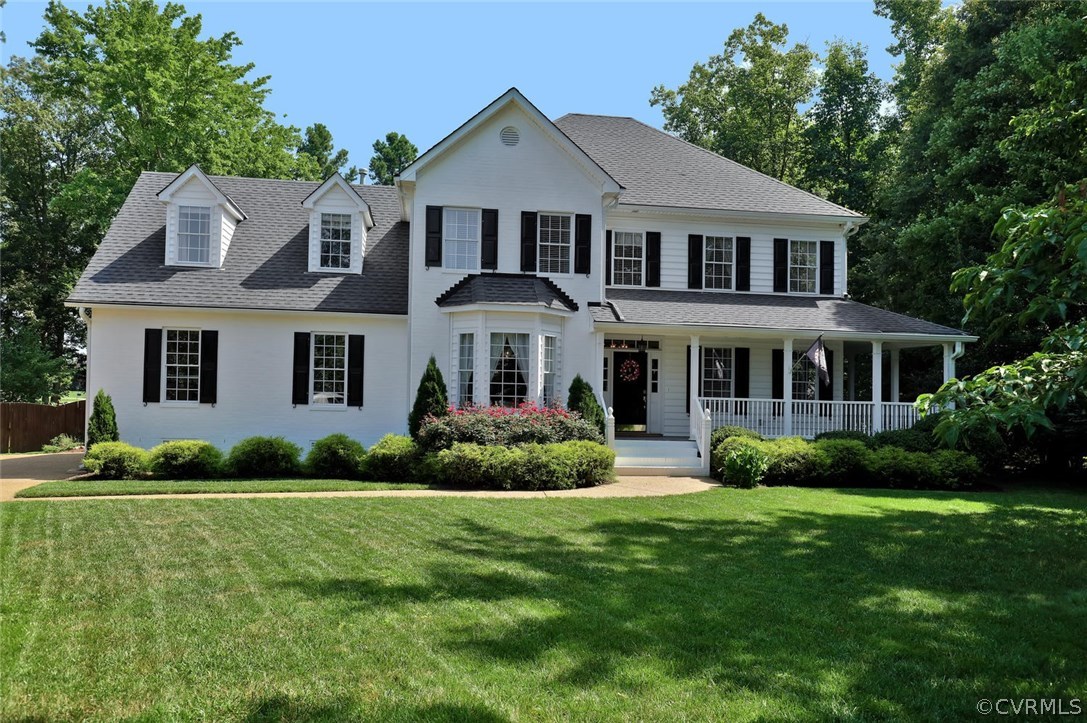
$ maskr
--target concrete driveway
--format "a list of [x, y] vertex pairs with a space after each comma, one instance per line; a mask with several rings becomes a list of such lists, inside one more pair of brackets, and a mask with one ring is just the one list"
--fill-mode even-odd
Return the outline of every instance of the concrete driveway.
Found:
[[46, 481], [65, 479], [78, 474], [83, 455], [82, 451], [48, 454], [13, 455], [0, 458], [0, 502], [13, 500], [17, 491]]

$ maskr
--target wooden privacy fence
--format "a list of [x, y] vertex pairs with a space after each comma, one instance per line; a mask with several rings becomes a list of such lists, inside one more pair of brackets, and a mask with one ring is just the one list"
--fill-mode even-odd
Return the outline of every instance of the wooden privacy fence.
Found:
[[45, 444], [60, 434], [66, 434], [81, 442], [84, 438], [86, 411], [86, 400], [54, 406], [50, 405], [23, 403], [0, 403], [0, 452], [21, 452], [38, 451]]

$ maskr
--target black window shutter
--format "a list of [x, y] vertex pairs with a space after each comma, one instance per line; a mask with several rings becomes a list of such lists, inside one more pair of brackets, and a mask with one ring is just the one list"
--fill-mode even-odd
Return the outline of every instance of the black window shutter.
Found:
[[310, 343], [310, 334], [306, 332], [295, 332], [294, 337], [293, 371], [292, 386], [292, 404], [308, 404], [309, 399]]
[[736, 242], [736, 252], [735, 289], [738, 291], [750, 291], [751, 254], [751, 241], [750, 237], [737, 237]]
[[661, 233], [650, 231], [646, 233], [646, 287], [660, 287], [661, 260]]
[[537, 211], [523, 211], [521, 217], [521, 272], [535, 273], [537, 269], [536, 260], [537, 236]]
[[750, 395], [750, 349], [739, 347], [734, 349], [734, 359], [735, 363], [734, 378], [734, 396], [738, 398], [748, 398]]
[[606, 285], [612, 285], [612, 235], [613, 235], [611, 230], [606, 230], [606, 258], [605, 263], [606, 267], [605, 272], [606, 280]]
[[784, 384], [783, 380], [784, 370], [784, 349], [772, 349], [772, 399], [784, 399]]
[[685, 409], [686, 413], [690, 414], [690, 400], [691, 378], [690, 373], [691, 363], [691, 347], [689, 344], [686, 348], [686, 374], [685, 397]]
[[363, 407], [364, 352], [365, 346], [365, 337], [361, 335], [349, 335], [347, 350], [347, 406]]
[[162, 358], [162, 329], [153, 329], [147, 328], [145, 332], [144, 365], [143, 374], [143, 403], [156, 403], [160, 401], [160, 390]]
[[588, 214], [576, 214], [575, 221], [574, 262], [574, 273], [587, 275], [591, 273], [592, 225], [592, 216]]
[[780, 238], [775, 238], [773, 242], [773, 291], [776, 293], [784, 293], [788, 291], [788, 239]]
[[497, 270], [498, 240], [498, 209], [483, 209], [481, 213], [481, 268], [487, 270]]
[[833, 241], [820, 241], [820, 294], [834, 294], [834, 278], [835, 272], [834, 255], [835, 245]]
[[703, 235], [691, 234], [688, 237], [688, 289], [703, 289], [703, 272], [702, 268], [703, 254]]
[[425, 265], [438, 267], [442, 266], [442, 207], [434, 206], [427, 206], [425, 214]]
[[218, 347], [218, 332], [213, 330], [206, 330], [201, 332], [200, 343], [200, 369], [199, 392], [199, 404], [215, 404], [217, 400], [217, 369]]
[[824, 401], [829, 401], [833, 400], [833, 381], [834, 377], [833, 364], [833, 352], [828, 349], [824, 349], [826, 363], [828, 375], [831, 382], [824, 384], [820, 376], [817, 388], [817, 399]]

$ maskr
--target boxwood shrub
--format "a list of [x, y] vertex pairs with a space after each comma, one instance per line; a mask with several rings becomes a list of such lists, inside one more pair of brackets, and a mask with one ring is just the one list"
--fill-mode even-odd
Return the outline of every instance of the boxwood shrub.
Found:
[[543, 445], [533, 444], [510, 447], [469, 443], [456, 443], [449, 449], [440, 451], [437, 455], [442, 480], [448, 484], [461, 487], [513, 490], [556, 490], [597, 485], [612, 481], [614, 473], [614, 451], [604, 446], [593, 442], [576, 441]]
[[176, 440], [162, 443], [151, 449], [149, 455], [150, 468], [153, 475], [162, 479], [205, 479], [221, 475], [223, 464], [223, 454], [218, 448], [208, 442], [200, 440]]
[[711, 434], [710, 446], [711, 454], [711, 475], [721, 481], [724, 462], [724, 457], [718, 453], [720, 446], [726, 439], [737, 438], [742, 438], [756, 440], [761, 440], [762, 436], [757, 432], [743, 427], [727, 425], [715, 428]]
[[335, 433], [314, 442], [306, 458], [305, 467], [308, 474], [315, 477], [352, 480], [362, 479], [365, 473], [366, 451], [361, 443], [341, 433]]
[[366, 471], [367, 477], [372, 480], [388, 482], [402, 482], [411, 481], [419, 475], [415, 468], [422, 460], [420, 450], [411, 437], [401, 435], [387, 434], [371, 447], [367, 456]]
[[836, 430], [821, 433], [815, 436], [814, 441], [835, 440], [845, 440], [856, 441], [868, 446], [871, 444], [871, 436], [865, 432], [852, 430]]
[[268, 478], [292, 476], [301, 474], [301, 447], [281, 437], [254, 436], [241, 440], [231, 449], [226, 465], [229, 474], [234, 477], [251, 478]]
[[146, 477], [149, 463], [147, 450], [122, 442], [99, 442], [86, 453], [83, 462], [84, 467], [101, 479], [140, 479]]
[[529, 401], [517, 407], [472, 407], [454, 410], [448, 415], [440, 417], [427, 416], [420, 429], [417, 441], [424, 452], [435, 452], [450, 448], [457, 443], [510, 446], [535, 443], [540, 444], [582, 440], [601, 443], [604, 439], [596, 427], [576, 413], [560, 407], [539, 407]]

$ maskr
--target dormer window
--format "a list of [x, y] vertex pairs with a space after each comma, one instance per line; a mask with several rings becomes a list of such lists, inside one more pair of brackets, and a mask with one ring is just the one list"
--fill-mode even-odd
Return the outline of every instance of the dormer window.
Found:
[[347, 269], [351, 267], [352, 218], [351, 214], [328, 213], [321, 213], [321, 235], [320, 268], [331, 270]]
[[210, 259], [212, 208], [207, 206], [183, 206], [178, 207], [178, 234], [177, 259], [179, 263], [208, 264]]

